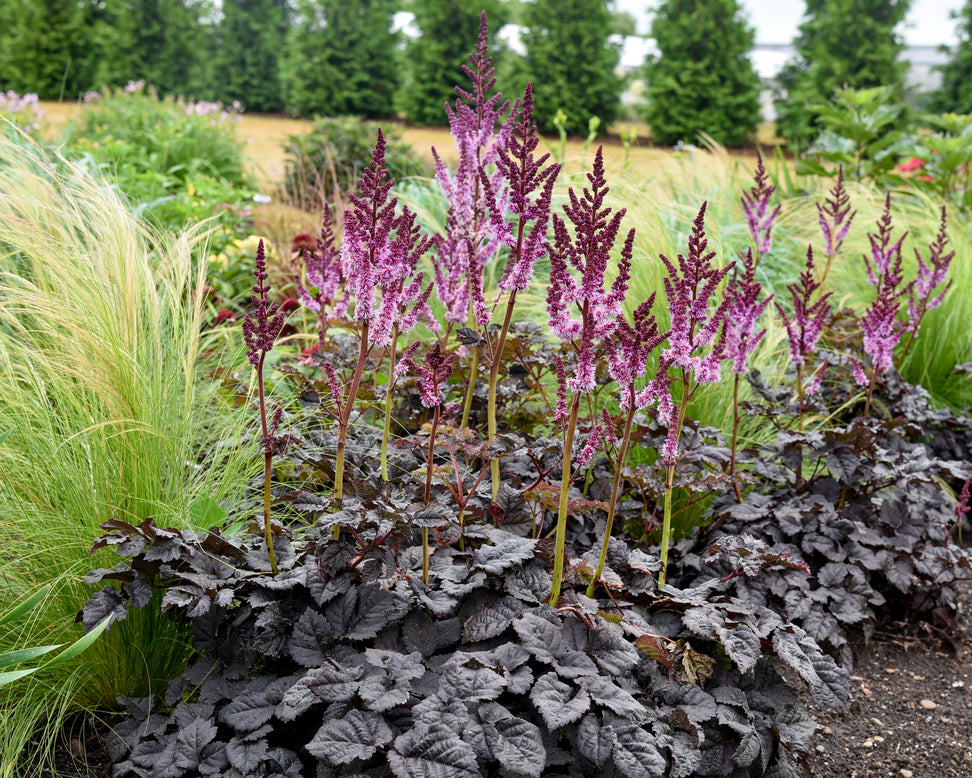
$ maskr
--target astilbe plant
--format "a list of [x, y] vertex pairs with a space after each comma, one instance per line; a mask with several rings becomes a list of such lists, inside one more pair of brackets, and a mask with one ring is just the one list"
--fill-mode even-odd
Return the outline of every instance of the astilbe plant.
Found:
[[340, 251], [336, 244], [332, 214], [329, 204], [324, 204], [320, 234], [315, 240], [308, 235], [299, 235], [294, 238], [294, 245], [304, 263], [306, 285], [298, 279], [297, 287], [299, 300], [309, 310], [317, 314], [318, 350], [323, 347], [330, 319], [343, 317], [347, 311], [348, 299], [342, 288], [343, 279]]
[[812, 355], [830, 317], [831, 311], [829, 300], [832, 292], [827, 292], [814, 299], [815, 295], [821, 286], [821, 282], [816, 280], [815, 262], [812, 247], [808, 247], [805, 268], [800, 274], [798, 282], [787, 285], [793, 308], [792, 315], [788, 313], [778, 301], [774, 303], [787, 331], [790, 360], [796, 371], [796, 385], [798, 408], [798, 423], [801, 429], [803, 424], [804, 386], [803, 379], [808, 357]]
[[781, 208], [779, 204], [770, 210], [770, 198], [776, 190], [775, 186], [769, 184], [769, 178], [761, 153], [758, 157], [754, 186], [742, 194], [742, 205], [747, 227], [754, 248], [753, 265], [758, 264], [759, 259], [770, 251], [772, 246], [771, 231]]
[[946, 207], [942, 206], [940, 227], [935, 239], [928, 247], [928, 261], [926, 262], [916, 247], [915, 252], [918, 266], [915, 280], [908, 286], [908, 318], [905, 328], [909, 336], [900, 356], [901, 362], [905, 359], [917, 336], [918, 330], [925, 315], [928, 311], [940, 306], [954, 279], [949, 279], [943, 288], [939, 291], [946, 278], [950, 264], [955, 255], [955, 250], [948, 251], [947, 220]]
[[891, 369], [893, 364], [893, 352], [905, 329], [897, 320], [901, 305], [900, 301], [907, 289], [900, 287], [903, 280], [902, 259], [902, 245], [907, 233], [902, 234], [897, 241], [892, 242], [891, 193], [886, 196], [884, 211], [878, 221], [877, 232], [868, 234], [871, 250], [870, 257], [864, 256], [867, 279], [875, 288], [875, 297], [861, 317], [863, 332], [863, 348], [871, 360], [872, 369], [869, 381], [863, 415], [868, 416], [876, 380]]
[[254, 308], [253, 314], [245, 317], [242, 326], [248, 360], [256, 372], [262, 438], [261, 443], [264, 455], [263, 514], [263, 529], [266, 548], [272, 573], [277, 574], [277, 567], [273, 544], [270, 514], [272, 460], [274, 453], [279, 453], [287, 441], [284, 437], [277, 435], [282, 416], [282, 408], [278, 407], [270, 418], [268, 418], [264, 376], [265, 360], [282, 328], [286, 317], [277, 304], [268, 302], [269, 287], [264, 244], [262, 239], [258, 245], [255, 261], [254, 275], [256, 279], [251, 297]]
[[[421, 237], [415, 223], [415, 216], [406, 208], [396, 217], [397, 198], [389, 196], [393, 181], [384, 165], [385, 143], [383, 133], [379, 130], [370, 165], [366, 168], [359, 185], [360, 194], [349, 193], [351, 207], [345, 213], [345, 233], [341, 251], [342, 271], [350, 298], [354, 304], [354, 319], [360, 323], [358, 357], [350, 382], [343, 391], [332, 382], [332, 395], [340, 395], [334, 497], [339, 505], [342, 497], [346, 447], [351, 415], [368, 356], [374, 347], [387, 348], [394, 362], [394, 345], [399, 332], [412, 327], [420, 317], [433, 321], [426, 302], [432, 287], [422, 288], [422, 275], [414, 273], [418, 260], [430, 245], [429, 239]], [[389, 382], [394, 374], [394, 363], [389, 371]]]
[[[553, 575], [550, 604], [555, 606], [559, 598], [564, 569], [564, 548], [569, 492], [572, 476], [573, 446], [582, 398], [596, 389], [595, 363], [614, 332], [627, 293], [635, 232], [631, 230], [626, 237], [617, 275], [611, 284], [607, 286], [606, 273], [611, 252], [618, 236], [625, 208], [611, 214], [612, 209], [604, 205], [609, 189], [604, 176], [603, 147], [598, 147], [592, 170], [587, 176], [590, 187], [584, 189], [579, 198], [571, 187], [564, 211], [573, 229], [572, 235], [565, 221], [555, 214], [552, 218], [555, 241], [550, 253], [551, 270], [547, 296], [547, 307], [551, 330], [576, 351], [576, 362], [572, 376], [567, 377], [560, 361], [558, 369], [559, 399], [555, 421], [563, 434], [563, 455]], [[595, 444], [601, 431], [596, 425], [592, 433]], [[580, 318], [574, 318], [575, 309]]]
[[836, 181], [823, 205], [817, 202], [818, 222], [824, 238], [826, 259], [820, 278], [820, 284], [824, 283], [829, 275], [834, 260], [839, 252], [857, 212], [851, 209], [849, 196], [844, 185], [843, 166], [838, 169]]
[[[499, 286], [508, 293], [504, 318], [497, 337], [487, 340], [490, 356], [487, 419], [488, 435], [492, 440], [497, 434], [496, 407], [499, 370], [517, 296], [528, 288], [536, 261], [548, 252], [547, 229], [550, 218], [553, 187], [560, 170], [559, 164], [545, 165], [550, 155], [533, 156], [540, 141], [533, 118], [533, 103], [532, 86], [528, 83], [523, 97], [516, 102], [507, 121], [511, 128], [506, 145], [498, 150], [496, 164], [508, 189], [508, 207], [514, 218], [508, 222], [496, 188], [484, 170], [480, 168], [480, 180], [489, 210], [491, 223], [504, 244], [510, 247], [510, 253]], [[494, 502], [499, 491], [499, 462], [497, 458], [491, 464], [491, 487]]]
[[[661, 451], [661, 458], [666, 470], [665, 494], [660, 556], [662, 565], [659, 575], [659, 585], [665, 584], [671, 532], [673, 482], [678, 456], [679, 439], [688, 405], [698, 386], [720, 381], [722, 359], [726, 358], [726, 321], [731, 299], [726, 293], [719, 294], [719, 287], [736, 263], [718, 269], [712, 263], [716, 253], [709, 250], [704, 228], [706, 206], [704, 203], [694, 222], [688, 245], [687, 256], [679, 254], [675, 263], [662, 254], [661, 259], [667, 270], [664, 285], [670, 317], [670, 330], [667, 337], [667, 346], [659, 356], [658, 377], [664, 379], [664, 385], [656, 381], [645, 388], [655, 393], [659, 404], [659, 417], [668, 427], [668, 433]], [[670, 393], [673, 380], [680, 384], [681, 398], [676, 402]]]

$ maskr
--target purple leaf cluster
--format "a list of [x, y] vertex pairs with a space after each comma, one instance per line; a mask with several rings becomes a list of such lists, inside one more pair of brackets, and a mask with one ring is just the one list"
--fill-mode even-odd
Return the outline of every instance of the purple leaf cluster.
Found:
[[549, 153], [533, 158], [540, 139], [533, 120], [533, 102], [532, 85], [528, 83], [523, 97], [515, 103], [508, 122], [512, 128], [505, 146], [499, 148], [495, 163], [507, 186], [509, 211], [516, 216], [516, 233], [513, 222], [507, 222], [496, 188], [484, 171], [480, 169], [480, 179], [490, 212], [493, 228], [504, 244], [514, 249], [499, 283], [501, 288], [511, 291], [524, 291], [528, 287], [535, 262], [546, 254], [548, 247], [546, 234], [551, 212], [551, 202], [554, 184], [561, 167], [555, 163], [543, 167], [550, 157]]
[[936, 296], [935, 291], [945, 281], [951, 261], [955, 255], [955, 251], [947, 251], [948, 242], [946, 209], [943, 205], [941, 213], [941, 222], [935, 241], [928, 246], [929, 254], [927, 263], [919, 251], [915, 249], [918, 268], [915, 280], [909, 285], [908, 316], [909, 320], [905, 328], [912, 333], [916, 332], [926, 312], [939, 306], [954, 280], [950, 278], [944, 288]]
[[875, 298], [865, 311], [861, 319], [864, 332], [863, 345], [865, 352], [870, 356], [876, 375], [882, 375], [891, 369], [894, 349], [905, 330], [897, 322], [901, 299], [906, 289], [899, 288], [903, 279], [902, 262], [902, 245], [906, 232], [897, 241], [892, 242], [892, 223], [890, 193], [886, 198], [884, 211], [878, 222], [878, 233], [868, 233], [871, 250], [870, 257], [864, 256], [868, 281], [877, 288]]
[[812, 247], [808, 247], [805, 269], [800, 275], [798, 282], [787, 285], [793, 305], [793, 315], [789, 315], [778, 302], [774, 303], [787, 331], [791, 361], [795, 365], [803, 365], [807, 356], [813, 352], [830, 315], [829, 291], [822, 295], [814, 302], [813, 297], [821, 285], [816, 279]]
[[345, 234], [341, 252], [342, 270], [350, 296], [355, 302], [354, 315], [357, 320], [369, 323], [368, 345], [388, 346], [395, 328], [405, 332], [421, 317], [435, 327], [427, 302], [432, 286], [423, 289], [423, 276], [415, 272], [418, 261], [431, 244], [431, 239], [421, 236], [414, 214], [406, 208], [396, 217], [397, 198], [388, 196], [394, 182], [385, 166], [385, 140], [380, 128], [371, 162], [366, 168], [359, 185], [360, 194], [349, 193], [352, 206], [345, 213]]
[[442, 401], [442, 385], [452, 374], [455, 354], [451, 353], [447, 354], [443, 352], [438, 339], [427, 353], [423, 362], [419, 363], [414, 359], [414, 355], [419, 345], [418, 341], [412, 343], [406, 350], [400, 363], [405, 370], [416, 375], [419, 380], [420, 399], [424, 408], [432, 408], [439, 405]]
[[825, 252], [827, 257], [832, 258], [838, 253], [843, 242], [847, 235], [853, 219], [857, 212], [850, 209], [849, 197], [844, 186], [843, 168], [840, 166], [836, 182], [824, 204], [817, 203], [818, 220], [825, 242]]
[[[604, 200], [609, 191], [604, 175], [603, 150], [600, 146], [596, 152], [592, 171], [586, 175], [591, 188], [585, 188], [579, 198], [572, 187], [564, 211], [573, 229], [568, 229], [567, 222], [555, 214], [553, 218], [554, 244], [550, 252], [550, 277], [547, 295], [547, 308], [550, 326], [556, 335], [565, 341], [576, 341], [578, 357], [575, 375], [566, 383], [571, 391], [586, 393], [595, 389], [595, 362], [613, 333], [627, 292], [635, 232], [630, 229], [625, 240], [616, 277], [608, 288], [605, 277], [611, 252], [618, 236], [625, 209], [612, 213], [612, 208], [604, 206]], [[572, 314], [576, 309], [579, 319]]]
[[[307, 283], [316, 290], [316, 294], [311, 294], [305, 287], [302, 282], [298, 281], [298, 294], [301, 301], [309, 310], [319, 314], [325, 311], [329, 306], [333, 306], [333, 314], [339, 317], [345, 314], [348, 302], [347, 296], [341, 293], [341, 285], [343, 280], [340, 250], [336, 246], [332, 214], [329, 207], [325, 202], [320, 235], [316, 240], [299, 241], [296, 237], [293, 245], [303, 258]], [[304, 245], [312, 241], [314, 245]]]
[[260, 239], [256, 253], [254, 275], [257, 281], [252, 287], [253, 292], [251, 298], [254, 308], [252, 315], [245, 315], [242, 327], [248, 360], [253, 367], [260, 367], [266, 353], [270, 351], [283, 326], [286, 316], [277, 303], [269, 303], [268, 296], [270, 286], [267, 282], [268, 276], [266, 263], [264, 242]]
[[[483, 272], [490, 259], [496, 255], [502, 242], [502, 237], [495, 228], [480, 180], [480, 171], [494, 164], [512, 128], [507, 122], [497, 130], [497, 125], [509, 102], [501, 102], [500, 92], [487, 96], [495, 85], [495, 69], [488, 54], [486, 16], [482, 13], [478, 43], [463, 71], [472, 80], [471, 92], [455, 87], [459, 96], [454, 109], [446, 103], [450, 129], [460, 156], [455, 171], [451, 173], [433, 147], [437, 181], [444, 192], [449, 208], [445, 234], [435, 236], [435, 280], [438, 298], [444, 303], [446, 319], [454, 324], [466, 324], [471, 308], [481, 327], [491, 318], [483, 293]], [[502, 172], [496, 168], [489, 178], [496, 208], [501, 212], [506, 211]]]
[[761, 285], [755, 278], [756, 260], [750, 248], [743, 260], [743, 272], [740, 276], [737, 268], [727, 291], [729, 304], [726, 321], [726, 334], [725, 351], [726, 357], [732, 360], [732, 371], [737, 375], [743, 375], [746, 371], [746, 364], [749, 356], [756, 348], [766, 333], [766, 328], [756, 331], [756, 323], [773, 296], [771, 295], [760, 300], [762, 289]]
[[760, 154], [755, 174], [755, 185], [742, 195], [742, 204], [748, 231], [756, 247], [757, 257], [770, 252], [772, 244], [771, 232], [774, 222], [780, 211], [780, 204], [770, 211], [769, 200], [776, 187], [769, 184], [769, 177]]

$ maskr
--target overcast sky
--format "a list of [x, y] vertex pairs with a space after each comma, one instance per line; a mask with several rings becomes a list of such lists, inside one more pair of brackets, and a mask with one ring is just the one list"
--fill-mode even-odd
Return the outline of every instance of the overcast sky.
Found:
[[[901, 32], [909, 45], [952, 45], [955, 41], [955, 22], [949, 18], [949, 11], [961, 9], [964, 0], [913, 0], [912, 9]], [[742, 0], [742, 4], [749, 14], [750, 23], [757, 29], [757, 43], [789, 43], [793, 38], [804, 13], [805, 5], [804, 0]], [[647, 33], [650, 20], [645, 10], [658, 4], [652, 0], [615, 0], [617, 8], [633, 14], [639, 21], [638, 33]]]

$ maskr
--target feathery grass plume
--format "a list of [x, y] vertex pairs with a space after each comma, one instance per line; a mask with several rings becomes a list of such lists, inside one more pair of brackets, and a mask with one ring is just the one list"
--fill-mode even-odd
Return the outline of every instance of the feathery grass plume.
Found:
[[789, 343], [790, 361], [795, 366], [799, 424], [802, 430], [804, 389], [803, 384], [803, 369], [808, 357], [814, 352], [817, 343], [830, 316], [831, 310], [829, 300], [832, 293], [827, 292], [814, 301], [813, 297], [822, 284], [816, 277], [814, 257], [812, 247], [808, 246], [805, 268], [800, 274], [798, 282], [787, 285], [787, 289], [790, 293], [793, 309], [793, 315], [788, 314], [779, 302], [773, 302], [786, 328]]
[[731, 368], [733, 375], [733, 424], [732, 429], [730, 471], [737, 498], [742, 503], [742, 497], [736, 474], [736, 464], [739, 422], [739, 406], [738, 401], [740, 377], [746, 373], [748, 358], [766, 335], [766, 327], [756, 332], [756, 323], [772, 298], [772, 294], [761, 299], [762, 287], [756, 279], [756, 259], [750, 248], [744, 257], [742, 274], [735, 270], [727, 291], [729, 304], [726, 321], [726, 334], [725, 351], [727, 358], [731, 360]]
[[[563, 578], [564, 550], [569, 491], [572, 480], [573, 444], [582, 398], [596, 389], [595, 362], [610, 342], [626, 296], [635, 234], [633, 230], [628, 233], [621, 254], [618, 273], [611, 285], [606, 287], [606, 273], [611, 252], [617, 239], [625, 209], [614, 212], [603, 203], [609, 191], [604, 175], [603, 147], [599, 147], [587, 179], [590, 186], [584, 188], [579, 198], [572, 187], [563, 210], [573, 229], [573, 235], [563, 219], [553, 214], [554, 244], [550, 251], [551, 272], [547, 295], [548, 323], [555, 334], [570, 345], [578, 353], [573, 376], [567, 377], [561, 360], [558, 370], [558, 417], [567, 416], [560, 423], [563, 440], [562, 474], [550, 605], [557, 605]], [[600, 432], [596, 426], [589, 442], [598, 440]], [[576, 309], [579, 313], [579, 320], [571, 313]]]
[[[219, 390], [196, 369], [212, 335], [205, 330], [204, 259], [194, 251], [205, 236], [195, 232], [164, 241], [133, 216], [115, 190], [81, 167], [52, 157], [20, 134], [0, 131], [0, 377], [0, 431], [11, 430], [0, 446], [0, 543], [7, 551], [0, 560], [0, 603], [14, 603], [50, 584], [50, 592], [28, 618], [19, 619], [0, 635], [0, 654], [34, 645], [73, 643], [82, 633], [74, 618], [91, 592], [82, 579], [91, 567], [113, 567], [118, 560], [111, 551], [89, 552], [101, 524], [113, 518], [135, 524], [153, 516], [162, 526], [205, 528], [221, 521], [220, 501], [240, 498], [255, 472], [252, 449], [241, 445], [216, 447], [220, 439], [244, 438], [250, 412], [218, 402]], [[113, 710], [117, 697], [140, 697], [158, 690], [182, 670], [192, 647], [185, 629], [155, 609], [145, 607], [104, 634], [79, 657], [59, 667], [46, 667], [0, 692], [0, 776], [47, 773], [61, 724], [70, 713]]]
[[[664, 285], [671, 322], [667, 338], [668, 347], [660, 353], [658, 377], [666, 380], [650, 387], [656, 392], [659, 405], [659, 418], [668, 425], [668, 434], [661, 453], [666, 469], [666, 483], [661, 544], [661, 567], [658, 584], [664, 587], [671, 533], [672, 497], [674, 472], [678, 457], [678, 443], [688, 404], [698, 385], [718, 382], [721, 374], [721, 361], [726, 358], [726, 320], [731, 299], [724, 293], [717, 297], [718, 288], [734, 266], [734, 262], [720, 269], [711, 264], [716, 252], [709, 251], [704, 226], [706, 204], [702, 205], [694, 222], [688, 245], [688, 255], [678, 254], [677, 264], [664, 255], [659, 256], [667, 269]], [[671, 398], [671, 370], [676, 371], [681, 387], [681, 397], [677, 403]]]
[[886, 197], [884, 210], [878, 222], [877, 233], [868, 233], [871, 250], [870, 258], [864, 254], [867, 279], [875, 288], [875, 296], [861, 317], [863, 332], [863, 349], [871, 359], [872, 367], [863, 416], [868, 416], [874, 387], [877, 379], [892, 368], [894, 349], [905, 331], [906, 325], [899, 325], [897, 319], [901, 306], [900, 301], [908, 289], [900, 287], [903, 279], [902, 260], [902, 245], [907, 233], [903, 233], [899, 239], [892, 243], [892, 231], [891, 198], [889, 192]]
[[781, 207], [778, 203], [773, 210], [769, 211], [769, 200], [777, 188], [769, 183], [769, 177], [763, 162], [762, 154], [758, 154], [758, 159], [754, 186], [742, 194], [742, 205], [748, 230], [755, 249], [754, 264], [758, 264], [759, 259], [770, 251], [772, 246], [771, 231]]
[[[490, 355], [490, 370], [487, 413], [488, 437], [496, 438], [496, 399], [499, 369], [517, 295], [528, 288], [535, 262], [547, 253], [548, 246], [546, 234], [551, 211], [552, 191], [561, 166], [555, 163], [545, 166], [550, 154], [533, 157], [540, 140], [533, 119], [532, 85], [528, 82], [522, 99], [517, 100], [506, 123], [509, 127], [507, 143], [498, 149], [496, 164], [508, 189], [508, 209], [515, 217], [512, 222], [506, 222], [506, 209], [501, 207], [500, 195], [493, 183], [481, 167], [479, 175], [493, 227], [503, 244], [511, 249], [499, 286], [509, 293], [503, 322], [496, 340], [487, 343]], [[491, 462], [491, 480], [492, 498], [495, 502], [499, 489], [499, 459]]]
[[843, 166], [839, 166], [837, 178], [823, 205], [817, 202], [818, 222], [825, 241], [825, 248], [826, 260], [820, 279], [821, 284], [825, 283], [831, 269], [833, 261], [838, 253], [849, 230], [857, 211], [851, 210], [849, 197], [844, 186]]
[[274, 453], [281, 453], [287, 442], [276, 434], [282, 417], [282, 408], [278, 407], [269, 420], [265, 393], [264, 366], [267, 353], [271, 351], [287, 317], [276, 303], [269, 303], [268, 295], [270, 288], [266, 264], [264, 243], [262, 238], [258, 244], [255, 260], [254, 275], [256, 279], [251, 297], [254, 308], [252, 315], [245, 316], [242, 326], [248, 360], [256, 371], [259, 409], [262, 435], [261, 446], [264, 452], [263, 515], [264, 538], [272, 574], [278, 573], [273, 545], [270, 514], [272, 462]]
[[908, 286], [908, 320], [904, 329], [911, 335], [901, 354], [901, 362], [905, 359], [918, 334], [918, 330], [927, 311], [937, 308], [943, 301], [954, 280], [950, 278], [943, 289], [937, 290], [945, 280], [952, 260], [955, 256], [955, 251], [946, 251], [949, 243], [947, 232], [947, 215], [945, 206], [942, 206], [940, 227], [935, 239], [928, 247], [928, 263], [924, 259], [916, 247], [915, 252], [918, 267], [915, 280]]
[[[434, 467], [434, 453], [437, 429], [441, 417], [442, 387], [452, 373], [455, 354], [447, 354], [442, 351], [440, 343], [436, 341], [426, 354], [424, 361], [420, 364], [413, 359], [418, 342], [413, 343], [406, 351], [402, 360], [402, 369], [415, 374], [419, 380], [420, 401], [424, 408], [434, 408], [427, 457], [426, 479], [423, 500], [424, 507], [428, 507], [431, 496], [431, 486]], [[423, 581], [429, 585], [429, 550], [428, 527], [422, 527], [423, 564]]]

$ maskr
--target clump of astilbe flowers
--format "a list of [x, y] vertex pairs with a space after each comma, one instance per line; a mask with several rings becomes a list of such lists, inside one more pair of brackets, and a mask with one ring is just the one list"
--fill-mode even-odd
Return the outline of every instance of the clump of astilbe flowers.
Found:
[[812, 247], [808, 247], [805, 268], [801, 273], [797, 282], [786, 285], [791, 297], [793, 311], [792, 315], [788, 314], [779, 302], [774, 303], [787, 331], [790, 359], [795, 368], [798, 409], [798, 422], [801, 429], [803, 425], [804, 383], [804, 370], [809, 356], [813, 353], [826, 325], [829, 320], [831, 311], [829, 300], [831, 292], [824, 293], [814, 300], [815, 295], [822, 285], [816, 278], [815, 262]]
[[909, 338], [902, 351], [900, 359], [904, 360], [917, 337], [917, 333], [925, 314], [940, 305], [954, 280], [950, 278], [942, 290], [937, 291], [946, 278], [951, 261], [955, 255], [955, 251], [947, 251], [948, 243], [946, 209], [943, 205], [941, 212], [941, 222], [935, 241], [928, 246], [928, 261], [926, 262], [916, 247], [915, 252], [918, 265], [916, 279], [908, 286], [908, 320], [904, 328], [909, 334]]
[[[403, 373], [407, 371], [417, 376], [419, 381], [419, 395], [422, 406], [433, 410], [427, 454], [426, 478], [423, 496], [423, 505], [426, 509], [430, 504], [432, 479], [434, 468], [434, 453], [437, 429], [441, 416], [443, 387], [452, 373], [455, 354], [443, 352], [440, 343], [436, 341], [426, 355], [424, 360], [421, 364], [415, 361], [414, 355], [419, 345], [417, 341], [408, 347], [403, 355], [399, 371]], [[422, 526], [423, 563], [423, 581], [429, 585], [429, 544], [428, 527]]]
[[[548, 252], [547, 227], [550, 219], [553, 188], [561, 167], [555, 163], [545, 166], [550, 154], [533, 157], [540, 140], [533, 119], [533, 102], [532, 85], [528, 83], [523, 97], [515, 103], [507, 123], [510, 128], [506, 144], [498, 149], [496, 165], [507, 188], [509, 210], [515, 218], [510, 222], [506, 222], [506, 209], [502, 208], [499, 194], [493, 181], [481, 167], [479, 177], [490, 214], [491, 223], [502, 243], [510, 247], [510, 253], [499, 286], [508, 293], [505, 315], [497, 337], [490, 340], [488, 328], [484, 328], [490, 359], [487, 417], [488, 436], [492, 439], [497, 435], [496, 408], [499, 369], [517, 295], [528, 288], [535, 262]], [[496, 500], [499, 489], [499, 460], [491, 462], [492, 500]], [[498, 305], [498, 298], [492, 308]]]
[[628, 323], [622, 310], [617, 314], [612, 338], [607, 350], [609, 374], [618, 386], [620, 411], [624, 416], [623, 431], [619, 442], [615, 437], [615, 422], [605, 408], [602, 412], [607, 446], [617, 445], [614, 455], [614, 470], [603, 539], [598, 561], [586, 595], [592, 597], [605, 565], [626, 460], [628, 452], [635, 413], [650, 402], [659, 389], [657, 378], [649, 382], [648, 390], [639, 394], [635, 383], [646, 373], [649, 356], [667, 337], [667, 333], [660, 333], [653, 311], [656, 294], [652, 294], [634, 310], [632, 324]]
[[817, 203], [818, 221], [824, 238], [826, 259], [820, 278], [821, 285], [825, 282], [829, 274], [834, 259], [839, 252], [857, 211], [851, 209], [849, 196], [844, 186], [843, 166], [838, 169], [837, 179], [824, 204]]
[[[455, 171], [451, 173], [434, 149], [435, 175], [449, 204], [445, 235], [435, 235], [434, 267], [437, 295], [445, 307], [445, 317], [449, 326], [458, 325], [477, 329], [488, 325], [491, 314], [484, 297], [484, 269], [499, 250], [502, 241], [494, 226], [480, 179], [480, 171], [488, 171], [496, 208], [505, 212], [505, 192], [502, 173], [494, 164], [512, 128], [506, 122], [496, 129], [509, 104], [499, 92], [489, 95], [496, 82], [495, 71], [488, 53], [488, 28], [484, 11], [481, 17], [478, 43], [463, 70], [472, 83], [470, 91], [455, 87], [458, 96], [454, 109], [446, 104], [450, 130], [455, 141], [459, 157]], [[478, 348], [473, 350], [461, 425], [467, 426], [478, 371], [480, 354]]]
[[294, 244], [304, 263], [306, 285], [315, 290], [312, 294], [300, 279], [297, 284], [298, 297], [304, 306], [317, 315], [318, 339], [317, 350], [322, 353], [330, 318], [343, 316], [346, 312], [348, 304], [347, 296], [342, 292], [342, 276], [340, 251], [336, 245], [331, 208], [325, 203], [320, 234], [315, 240], [306, 235], [306, 240], [299, 240], [302, 236], [295, 237]]
[[756, 330], [756, 323], [773, 296], [760, 298], [763, 289], [755, 277], [757, 261], [752, 250], [748, 250], [743, 260], [743, 271], [740, 275], [737, 267], [727, 293], [729, 303], [726, 320], [725, 353], [731, 364], [733, 376], [733, 424], [731, 442], [730, 472], [737, 498], [742, 503], [742, 496], [737, 477], [737, 456], [739, 413], [739, 389], [740, 377], [746, 373], [748, 359], [766, 334], [766, 328]]
[[875, 384], [878, 378], [888, 372], [893, 364], [893, 352], [906, 328], [897, 322], [900, 306], [900, 301], [907, 290], [900, 286], [903, 279], [902, 260], [902, 245], [907, 233], [902, 234], [898, 241], [892, 242], [891, 198], [889, 193], [886, 198], [884, 211], [878, 221], [877, 232], [868, 234], [871, 250], [870, 257], [864, 255], [868, 281], [876, 288], [875, 297], [860, 319], [863, 329], [863, 348], [870, 358], [872, 366], [863, 415], [868, 415]]
[[[662, 461], [666, 467], [666, 481], [661, 546], [661, 565], [659, 586], [665, 583], [671, 532], [672, 501], [674, 473], [678, 457], [678, 445], [687, 407], [698, 386], [719, 381], [722, 360], [726, 358], [726, 321], [731, 299], [724, 293], [713, 308], [720, 285], [734, 266], [734, 262], [720, 269], [711, 264], [716, 252], [707, 252], [708, 244], [704, 229], [704, 218], [707, 204], [703, 204], [694, 222], [688, 245], [688, 256], [678, 254], [677, 264], [664, 255], [659, 255], [667, 270], [664, 285], [671, 321], [667, 340], [668, 346], [659, 356], [658, 380], [644, 389], [653, 392], [659, 403], [659, 417], [669, 428], [661, 453]], [[681, 386], [681, 398], [675, 403], [671, 394], [672, 370]]]
[[772, 246], [771, 230], [782, 206], [778, 204], [770, 211], [770, 198], [777, 188], [769, 183], [769, 177], [763, 161], [762, 155], [758, 155], [758, 160], [753, 187], [744, 192], [741, 199], [747, 228], [753, 244], [754, 252], [752, 259], [754, 266], [758, 264], [759, 259], [770, 251]]
[[[559, 215], [553, 215], [554, 244], [550, 252], [550, 279], [547, 296], [550, 329], [578, 353], [573, 375], [568, 378], [558, 358], [558, 406], [556, 421], [563, 435], [563, 458], [552, 586], [550, 604], [556, 606], [563, 578], [564, 550], [569, 490], [572, 479], [573, 445], [582, 398], [596, 389], [595, 361], [612, 337], [627, 292], [635, 231], [629, 231], [622, 250], [618, 273], [611, 285], [605, 286], [608, 261], [619, 232], [625, 209], [613, 213], [603, 203], [609, 191], [604, 175], [603, 150], [600, 146], [596, 152], [592, 171], [586, 175], [591, 188], [585, 188], [579, 198], [571, 187], [564, 211], [573, 228], [573, 235]], [[596, 441], [602, 431], [596, 425], [591, 436]], [[579, 319], [574, 317], [573, 310], [579, 311]]]
[[285, 321], [286, 315], [276, 303], [270, 303], [268, 297], [270, 289], [266, 264], [264, 242], [260, 239], [256, 253], [254, 275], [256, 279], [251, 297], [254, 308], [252, 315], [245, 316], [242, 327], [248, 360], [256, 371], [259, 409], [262, 435], [261, 444], [264, 454], [263, 513], [264, 538], [272, 574], [278, 573], [272, 538], [270, 514], [270, 492], [273, 455], [281, 451], [287, 442], [286, 437], [276, 435], [282, 418], [282, 409], [278, 407], [272, 417], [268, 419], [264, 375], [264, 366], [267, 353], [271, 351]]
[[[343, 478], [347, 437], [352, 410], [367, 359], [373, 348], [389, 349], [394, 362], [393, 346], [399, 333], [414, 326], [420, 317], [433, 322], [427, 303], [432, 286], [422, 289], [422, 274], [414, 275], [419, 258], [429, 247], [429, 240], [421, 237], [413, 214], [405, 208], [399, 217], [395, 215], [398, 200], [388, 195], [394, 182], [385, 166], [385, 140], [380, 128], [371, 161], [365, 170], [359, 185], [360, 194], [349, 193], [351, 206], [345, 213], [344, 241], [341, 250], [342, 270], [350, 300], [354, 303], [353, 318], [360, 323], [358, 357], [350, 382], [343, 390], [338, 386], [334, 370], [325, 365], [331, 385], [332, 397], [342, 398], [337, 405], [338, 437], [335, 471], [334, 497], [339, 504], [343, 494]], [[394, 363], [389, 372], [389, 385], [394, 374]], [[386, 405], [390, 400], [390, 392], [386, 392]]]

